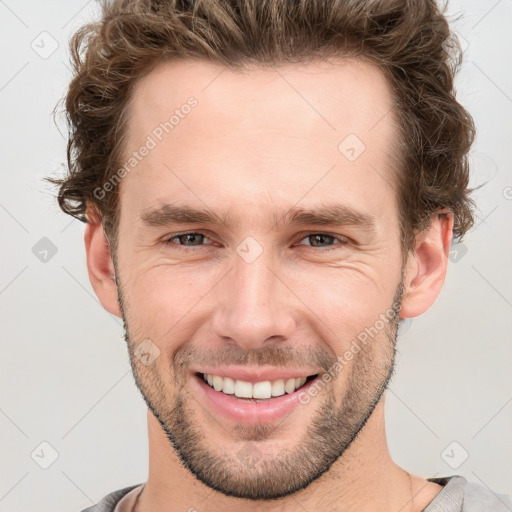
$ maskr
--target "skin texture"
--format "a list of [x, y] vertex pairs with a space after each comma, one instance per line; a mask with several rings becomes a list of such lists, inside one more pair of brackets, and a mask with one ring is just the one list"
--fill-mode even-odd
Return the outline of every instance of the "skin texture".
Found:
[[[430, 228], [418, 234], [415, 249], [403, 261], [394, 184], [396, 131], [393, 123], [391, 91], [382, 73], [371, 65], [355, 61], [303, 63], [273, 68], [231, 71], [213, 63], [186, 61], [162, 64], [136, 85], [129, 113], [127, 156], [141, 147], [161, 122], [193, 96], [198, 103], [137, 165], [120, 183], [120, 219], [118, 253], [111, 255], [98, 215], [89, 209], [85, 238], [89, 275], [97, 296], [108, 311], [123, 318], [135, 380], [148, 406], [150, 470], [137, 510], [238, 510], [289, 511], [302, 506], [307, 510], [379, 511], [422, 510], [442, 488], [405, 472], [392, 461], [387, 448], [384, 419], [384, 391], [392, 374], [398, 320], [423, 314], [435, 301], [444, 281], [454, 219], [449, 212], [434, 216]], [[214, 413], [195, 391], [191, 371], [204, 365], [229, 364], [309, 369], [313, 373], [327, 370], [340, 358], [346, 362], [320, 393], [277, 423], [241, 426]], [[373, 218], [373, 229], [367, 224], [291, 225], [285, 215], [293, 208], [316, 209], [334, 202]], [[164, 203], [208, 210], [226, 218], [224, 223], [146, 225], [143, 216]], [[349, 362], [342, 358], [358, 335], [388, 313], [397, 310]], [[366, 149], [352, 162], [337, 147], [350, 134], [356, 134]], [[160, 353], [148, 366], [135, 357], [136, 347], [148, 338]], [[261, 254], [250, 263], [240, 256], [237, 248], [248, 240]], [[238, 454], [245, 449], [257, 454], [257, 464], [245, 465]], [[175, 236], [184, 233], [200, 233], [191, 239]]]

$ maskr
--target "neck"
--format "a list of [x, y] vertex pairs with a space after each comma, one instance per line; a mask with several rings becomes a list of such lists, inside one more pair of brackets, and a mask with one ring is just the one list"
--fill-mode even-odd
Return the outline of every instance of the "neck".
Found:
[[437, 485], [407, 473], [392, 461], [387, 445], [384, 423], [384, 396], [364, 427], [347, 451], [333, 464], [329, 470], [303, 490], [286, 497], [270, 501], [252, 501], [226, 496], [208, 487], [198, 480], [183, 466], [157, 420], [148, 410], [149, 462], [149, 476], [138, 501], [137, 512], [146, 512], [153, 510], [168, 512], [203, 510], [207, 508], [209, 512], [233, 512], [241, 510], [268, 512], [282, 512], [297, 511], [297, 502], [306, 510], [325, 510], [344, 512], [368, 512], [376, 510], [383, 512], [420, 512], [442, 488]]

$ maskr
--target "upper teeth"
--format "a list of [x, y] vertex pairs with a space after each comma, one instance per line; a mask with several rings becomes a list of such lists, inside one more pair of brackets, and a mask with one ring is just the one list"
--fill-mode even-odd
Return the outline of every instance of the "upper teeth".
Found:
[[248, 398], [263, 399], [280, 396], [285, 393], [291, 393], [297, 389], [305, 383], [306, 377], [291, 378], [286, 380], [280, 379], [273, 381], [264, 381], [253, 383], [240, 380], [235, 380], [231, 378], [208, 374], [203, 374], [203, 379], [217, 391], [220, 391], [226, 394], [233, 394], [240, 398]]

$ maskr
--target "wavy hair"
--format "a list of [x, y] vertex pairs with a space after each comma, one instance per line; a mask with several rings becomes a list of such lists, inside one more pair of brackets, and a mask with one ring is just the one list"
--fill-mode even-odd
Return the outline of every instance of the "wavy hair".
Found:
[[71, 38], [71, 50], [74, 72], [65, 100], [65, 108], [69, 131], [67, 151], [68, 170], [67, 177], [46, 179], [59, 186], [58, 201], [63, 211], [83, 221], [87, 221], [87, 209], [92, 206], [99, 215], [106, 233], [116, 246], [119, 204], [119, 186], [100, 199], [93, 191], [109, 180], [121, 165], [127, 124], [126, 111], [135, 84], [161, 62], [181, 58], [200, 59], [217, 62], [234, 69], [250, 65], [275, 65], [333, 57], [355, 57], [378, 66], [388, 79], [394, 94], [393, 114], [398, 131], [399, 169], [395, 170], [403, 248], [411, 250], [417, 232], [427, 227], [433, 214], [446, 209], [454, 214], [454, 239], [460, 239], [472, 225], [474, 203], [470, 197], [468, 153], [476, 132], [470, 115], [455, 99], [454, 76], [461, 63], [460, 45], [451, 34], [445, 12], [434, 0], [114, 0], [103, 2], [101, 19], [84, 26]]

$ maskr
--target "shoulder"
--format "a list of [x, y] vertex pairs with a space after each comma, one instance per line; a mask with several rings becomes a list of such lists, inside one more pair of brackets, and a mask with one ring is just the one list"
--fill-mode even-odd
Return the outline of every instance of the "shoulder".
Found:
[[140, 486], [142, 484], [137, 484], [118, 490], [114, 491], [108, 494], [101, 500], [96, 504], [91, 506], [86, 509], [82, 510], [82, 512], [113, 512], [115, 507], [120, 500], [133, 489]]
[[496, 493], [481, 484], [472, 482], [466, 482], [464, 489], [464, 502], [463, 512], [508, 512], [512, 511], [512, 496]]
[[442, 490], [439, 494], [423, 512], [446, 512], [450, 511], [457, 512], [512, 512], [512, 497], [502, 494], [496, 493], [482, 484], [473, 482], [468, 482], [463, 476], [455, 475], [455, 476], [436, 478], [429, 478], [428, 480], [439, 484], [443, 486]]

